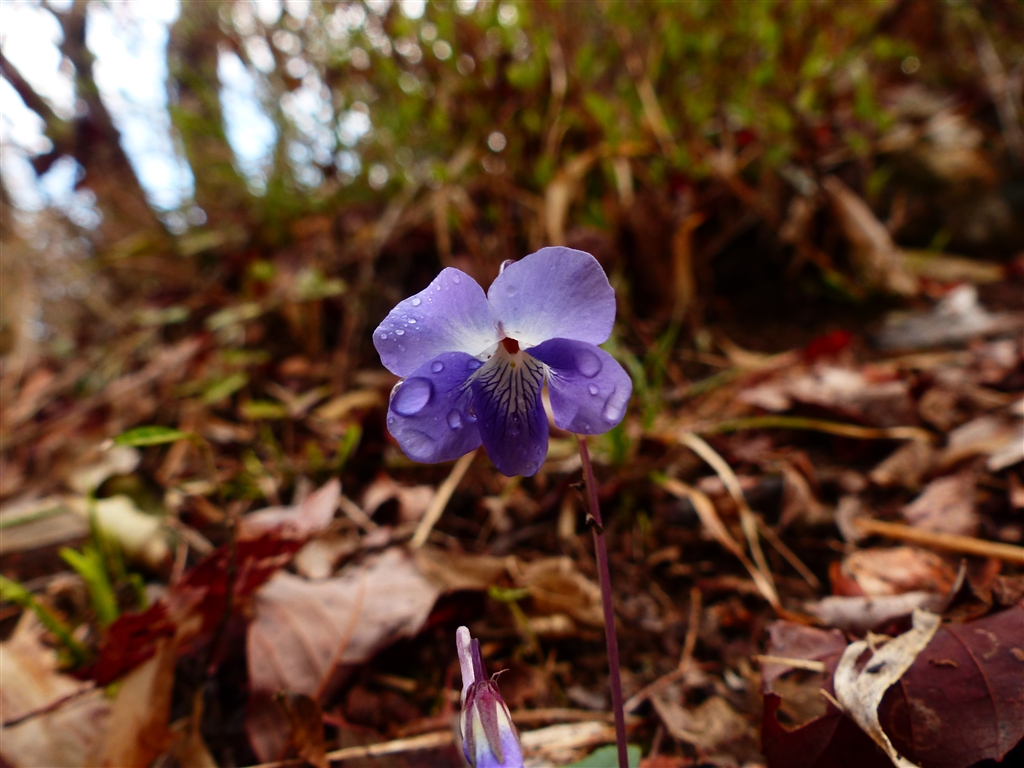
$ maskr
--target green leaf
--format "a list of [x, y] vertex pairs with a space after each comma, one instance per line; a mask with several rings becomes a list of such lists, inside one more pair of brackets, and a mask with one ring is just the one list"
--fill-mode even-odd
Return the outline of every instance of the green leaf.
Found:
[[156, 425], [138, 426], [126, 431], [114, 438], [114, 443], [118, 445], [140, 447], [166, 444], [193, 437], [192, 433], [184, 432], [180, 430], [168, 427]]
[[213, 405], [225, 399], [239, 390], [247, 384], [249, 380], [248, 376], [243, 373], [236, 373], [215, 381], [206, 389], [203, 395], [203, 402], [208, 405]]
[[267, 400], [252, 400], [244, 403], [239, 407], [240, 414], [246, 419], [250, 420], [271, 419], [279, 419], [287, 417], [288, 413], [287, 408], [284, 404], [275, 401]]
[[89, 654], [86, 648], [74, 638], [69, 627], [45, 606], [36, 601], [33, 595], [19, 583], [0, 575], [0, 600], [12, 602], [27, 610], [32, 610], [43, 625], [59, 639], [70, 657], [73, 664], [77, 666], [88, 659]]
[[79, 574], [86, 583], [97, 619], [101, 626], [107, 626], [118, 617], [119, 611], [115, 594], [101, 553], [94, 546], [86, 545], [81, 552], [68, 548], [62, 548], [59, 552], [61, 558]]
[[[618, 765], [617, 758], [617, 745], [607, 745], [600, 748], [581, 760], [566, 767], [567, 768], [605, 768]], [[637, 768], [641, 762], [642, 752], [639, 745], [627, 745], [627, 751], [629, 768]]]

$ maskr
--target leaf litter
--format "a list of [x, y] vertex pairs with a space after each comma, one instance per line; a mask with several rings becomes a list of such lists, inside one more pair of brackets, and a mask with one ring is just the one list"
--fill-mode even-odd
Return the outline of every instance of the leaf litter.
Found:
[[[271, 299], [235, 294], [225, 286], [250, 280], [224, 259], [226, 279], [188, 288], [194, 320], [164, 325], [105, 325], [80, 358], [29, 359], [22, 374], [3, 369], [0, 472], [3, 571], [33, 598], [4, 591], [2, 759], [8, 765], [238, 765], [293, 757], [320, 766], [374, 757], [400, 765], [455, 764], [453, 627], [469, 624], [511, 695], [530, 764], [568, 764], [611, 740], [596, 577], [577, 497], [578, 467], [563, 433], [554, 432], [547, 464], [530, 481], [501, 479], [481, 457], [452, 467], [411, 466], [383, 434], [383, 408], [394, 378], [366, 365], [356, 330], [376, 309], [370, 288], [349, 288], [342, 302], [301, 300], [294, 271], [261, 287]], [[679, 198], [653, 201], [630, 158], [646, 149], [586, 149], [556, 168], [543, 196], [525, 192], [503, 176], [498, 188], [542, 212], [557, 241], [597, 241], [626, 283], [647, 265], [616, 256], [605, 232], [573, 227], [571, 209], [589, 171], [607, 164], [633, 208], [605, 207], [617, 217], [662, 216], [669, 235], [668, 305], [630, 306], [614, 351], [633, 374], [638, 398], [621, 430], [593, 442], [609, 533], [632, 738], [650, 768], [701, 764], [790, 766], [891, 765], [885, 751], [926, 767], [959, 768], [1019, 753], [1022, 727], [1024, 371], [1019, 300], [990, 302], [1000, 289], [1021, 287], [1012, 267], [900, 247], [899, 201], [884, 224], [832, 158], [825, 173], [786, 169], [787, 193], [749, 186], [750, 158], [716, 147], [714, 182], [675, 179]], [[700, 226], [721, 216], [729, 240], [760, 218], [786, 223], [784, 239], [848, 303], [865, 299], [831, 261], [846, 256], [864, 284], [907, 296], [907, 309], [879, 326], [807, 328], [779, 339], [759, 316], [743, 326], [742, 304], [708, 293], [715, 310], [700, 320], [695, 278], [725, 245], [704, 242]], [[876, 148], [909, 154], [943, 180], [995, 178], [975, 120], [897, 88], [897, 122]], [[412, 191], [397, 199], [381, 221], [329, 222], [361, 249], [370, 240], [376, 262], [338, 242], [342, 269], [364, 270], [386, 292], [421, 288], [424, 209]], [[448, 259], [481, 276], [494, 266], [483, 254], [517, 248], [492, 244], [484, 189], [464, 187], [455, 173], [438, 193]], [[59, 545], [99, 553], [116, 617], [104, 627], [95, 590], [56, 553]], [[133, 309], [164, 318], [181, 298], [158, 293]], [[662, 344], [653, 317], [664, 315], [695, 331]], [[86, 656], [76, 665], [54, 626], [64, 626]], [[329, 354], [321, 346], [332, 321], [344, 340]], [[826, 253], [813, 240], [820, 225], [837, 247]], [[914, 629], [922, 609], [943, 621]], [[658, 143], [676, 141], [662, 119]], [[721, 195], [743, 201], [734, 217]], [[295, 224], [325, 232], [318, 219]]]

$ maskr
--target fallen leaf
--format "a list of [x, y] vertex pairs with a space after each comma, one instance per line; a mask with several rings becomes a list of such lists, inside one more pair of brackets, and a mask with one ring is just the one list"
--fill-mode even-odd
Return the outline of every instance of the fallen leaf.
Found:
[[90, 690], [90, 684], [59, 672], [56, 652], [42, 643], [44, 629], [33, 612], [26, 611], [9, 639], [0, 644], [0, 667], [3, 683], [0, 687], [0, 722], [7, 723], [54, 705], [54, 709], [35, 715], [17, 724], [0, 728], [0, 759], [13, 768], [82, 768], [93, 765], [110, 718], [111, 705], [102, 690]]
[[67, 484], [71, 489], [83, 495], [94, 494], [101, 484], [111, 476], [127, 474], [133, 472], [140, 462], [141, 455], [135, 448], [124, 445], [114, 445], [106, 450], [102, 451], [96, 461], [73, 471], [68, 477]]
[[663, 694], [652, 695], [651, 701], [666, 729], [673, 738], [693, 745], [700, 752], [705, 753], [712, 752], [726, 743], [751, 736], [752, 727], [746, 718], [730, 706], [728, 702], [720, 696], [712, 696], [694, 708], [683, 707], [679, 702]]
[[593, 627], [602, 627], [604, 623], [600, 589], [598, 585], [581, 574], [573, 561], [567, 557], [549, 557], [520, 565], [515, 577], [517, 586], [529, 589], [534, 609], [541, 614], [567, 614], [577, 621]]
[[89, 523], [69, 508], [63, 496], [54, 495], [39, 499], [5, 502], [0, 517], [3, 533], [0, 537], [0, 554], [30, 550], [89, 536]]
[[979, 518], [976, 508], [975, 493], [976, 476], [973, 471], [968, 470], [955, 475], [939, 478], [928, 484], [917, 499], [902, 508], [902, 513], [911, 525], [926, 530], [972, 536], [978, 532]]
[[436, 489], [430, 485], [402, 486], [389, 476], [383, 474], [367, 487], [363, 495], [362, 508], [371, 517], [385, 503], [392, 500], [398, 500], [398, 520], [405, 523], [418, 521], [426, 511], [435, 495]]
[[819, 364], [811, 371], [785, 377], [746, 389], [737, 396], [739, 401], [773, 412], [787, 411], [798, 403], [824, 409], [841, 417], [871, 426], [886, 427], [913, 425], [916, 421], [916, 412], [907, 381], [895, 379], [878, 381], [869, 377], [864, 371]]
[[993, 314], [987, 311], [978, 300], [977, 289], [972, 285], [963, 285], [952, 291], [927, 312], [896, 312], [887, 317], [885, 326], [874, 338], [875, 345], [883, 349], [919, 349], [964, 344], [972, 339], [1010, 332], [1021, 328], [1021, 319], [1019, 315], [1008, 313]]
[[821, 182], [846, 237], [850, 242], [858, 269], [870, 286], [901, 295], [912, 295], [917, 293], [917, 281], [907, 270], [902, 252], [895, 244], [887, 228], [879, 221], [865, 201], [846, 186], [838, 177], [830, 175], [824, 177]]
[[164, 528], [159, 517], [141, 511], [130, 497], [121, 494], [102, 499], [94, 499], [83, 496], [67, 499], [67, 506], [87, 522], [93, 515], [104, 534], [117, 542], [126, 556], [154, 570], [160, 570], [169, 564], [171, 554]]
[[421, 547], [411, 553], [419, 571], [445, 593], [462, 590], [484, 591], [497, 582], [508, 572], [508, 558], [486, 555], [447, 551], [431, 547]]
[[845, 650], [834, 673], [833, 682], [836, 698], [844, 710], [886, 753], [898, 768], [918, 768], [915, 764], [899, 754], [879, 723], [878, 709], [887, 689], [899, 680], [915, 661], [921, 651], [928, 645], [941, 623], [941, 616], [916, 609], [913, 614], [913, 628], [888, 642], [880, 649], [874, 651], [863, 668], [858, 670], [857, 661], [870, 646], [867, 641], [854, 641]]
[[879, 710], [883, 724], [898, 749], [928, 768], [966, 768], [984, 760], [1001, 760], [1024, 736], [1024, 603], [966, 624], [947, 624], [941, 628], [913, 665], [887, 693]]
[[[299, 507], [275, 508], [263, 519], [258, 511], [243, 519], [236, 541], [222, 546], [201, 561], [172, 586], [164, 598], [143, 612], [123, 614], [108, 627], [101, 640], [96, 661], [79, 674], [102, 685], [109, 684], [154, 654], [159, 640], [187, 628], [188, 635], [181, 637], [182, 649], [204, 643], [223, 619], [228, 603], [228, 589], [235, 611], [262, 585], [293, 557], [319, 525], [328, 524], [335, 508], [338, 490], [337, 481], [332, 481], [310, 496]], [[229, 569], [234, 578], [228, 578]]]
[[[946, 468], [962, 460], [976, 455], [1001, 456], [999, 470], [1014, 463], [1013, 456], [1020, 451], [1024, 459], [1024, 421], [1009, 419], [995, 415], [983, 415], [965, 424], [948, 433], [946, 447], [939, 457], [939, 465]], [[1004, 453], [1007, 459], [1001, 458]], [[990, 466], [990, 470], [997, 471]]]
[[335, 478], [310, 495], [296, 506], [285, 507], [281, 506], [266, 508], [249, 514], [242, 518], [238, 528], [238, 539], [254, 539], [264, 534], [273, 532], [284, 538], [304, 539], [326, 528], [331, 521], [337, 508], [340, 494], [340, 484]]
[[917, 609], [935, 612], [944, 610], [949, 601], [948, 596], [926, 591], [914, 591], [897, 595], [877, 596], [830, 596], [805, 604], [805, 609], [826, 626], [857, 633], [861, 633], [884, 626], [890, 622], [910, 615]]
[[868, 477], [873, 484], [886, 488], [901, 487], [917, 491], [923, 478], [930, 472], [936, 452], [928, 442], [921, 440], [909, 440], [898, 448], [870, 472]]
[[[879, 723], [901, 754], [927, 768], [968, 768], [983, 760], [1000, 760], [1024, 738], [1024, 614], [1024, 603], [966, 624], [949, 624], [939, 627], [929, 643], [893, 686], [888, 688], [877, 711]], [[789, 728], [777, 718], [785, 703], [780, 695], [779, 674], [766, 675], [762, 744], [769, 766], [781, 768], [819, 768], [847, 766], [889, 766], [893, 763], [860, 730], [829, 703], [825, 715], [798, 727]], [[772, 627], [768, 653], [775, 656], [821, 660], [829, 672], [837, 667], [836, 640], [820, 630], [778, 622], [784, 629]], [[830, 694], [833, 690], [831, 673], [820, 686]], [[796, 637], [799, 642], [785, 642], [788, 636]]]
[[871, 597], [903, 594], [907, 592], [920, 591], [946, 594], [957, 580], [957, 571], [941, 556], [929, 550], [906, 546], [887, 548], [872, 548], [853, 551], [844, 558], [833, 580], [834, 594], [851, 596], [860, 595]]
[[[340, 682], [346, 668], [364, 662], [398, 638], [415, 636], [426, 620], [441, 590], [420, 573], [410, 557], [401, 548], [393, 548], [345, 569], [337, 578], [313, 582], [280, 572], [256, 593], [253, 603], [253, 618], [247, 633], [247, 655], [252, 692], [270, 695], [282, 690], [322, 699]], [[252, 745], [262, 760], [274, 759], [283, 747], [281, 735], [269, 732], [264, 714], [254, 715], [251, 709], [246, 722]]]
[[165, 638], [159, 642], [153, 656], [130, 672], [120, 683], [110, 713], [110, 725], [105, 735], [98, 764], [110, 768], [145, 768], [171, 745], [173, 738], [168, 722], [177, 656], [177, 639]]

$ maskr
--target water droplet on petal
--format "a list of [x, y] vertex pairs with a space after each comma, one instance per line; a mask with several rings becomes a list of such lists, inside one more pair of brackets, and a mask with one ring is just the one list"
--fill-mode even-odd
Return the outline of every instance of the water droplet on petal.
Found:
[[412, 318], [411, 317], [408, 321], [408, 324], [416, 324], [416, 319]]
[[480, 361], [475, 359], [470, 359], [467, 363], [467, 367], [469, 371], [474, 371], [480, 368], [484, 364]]
[[397, 336], [401, 336], [404, 335], [404, 330], [402, 329], [397, 329], [395, 332]]
[[456, 430], [462, 427], [462, 419], [460, 413], [456, 410], [452, 410], [447, 417], [447, 423], [451, 430]]
[[597, 354], [589, 349], [581, 348], [576, 351], [575, 360], [578, 371], [585, 377], [592, 378], [600, 372], [603, 364]]
[[444, 370], [444, 364], [440, 361], [434, 361], [431, 365], [431, 371], [434, 373], [439, 373]]
[[416, 297], [414, 297], [411, 301], [411, 305], [414, 306], [420, 306], [422, 302], [420, 298]]
[[417, 377], [406, 380], [400, 385], [393, 395], [390, 408], [401, 416], [413, 416], [421, 412], [431, 400], [433, 393], [433, 385], [427, 378]]
[[511, 284], [510, 284], [506, 286], [506, 291], [507, 295], [511, 296], [515, 294], [516, 292], [516, 286]]
[[617, 392], [613, 392], [605, 403], [602, 413], [602, 417], [609, 422], [616, 423], [620, 421], [624, 415], [628, 400]]
[[599, 394], [599, 388], [594, 384], [588, 385], [588, 390], [591, 395], [595, 396]]
[[386, 333], [381, 333], [379, 337], [382, 340], [386, 340], [387, 338], [387, 333], [385, 332]]

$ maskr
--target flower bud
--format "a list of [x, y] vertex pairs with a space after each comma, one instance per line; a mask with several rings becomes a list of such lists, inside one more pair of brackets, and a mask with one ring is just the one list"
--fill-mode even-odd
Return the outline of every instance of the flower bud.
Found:
[[486, 677], [478, 640], [472, 638], [467, 627], [461, 627], [457, 630], [456, 641], [463, 682], [460, 721], [464, 755], [472, 768], [523, 768], [523, 760], [517, 732], [512, 722], [509, 710], [502, 699], [495, 679]]

